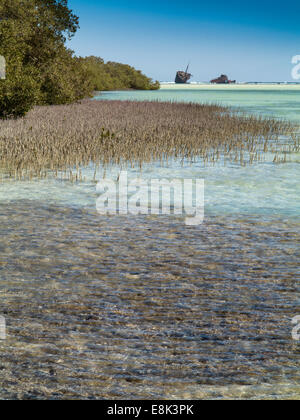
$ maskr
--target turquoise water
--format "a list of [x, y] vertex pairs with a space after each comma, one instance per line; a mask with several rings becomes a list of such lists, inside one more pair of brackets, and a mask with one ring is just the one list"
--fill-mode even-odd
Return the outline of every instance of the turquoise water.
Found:
[[[207, 214], [246, 214], [272, 216], [277, 215], [287, 217], [300, 215], [300, 203], [299, 166], [300, 160], [299, 153], [289, 153], [288, 158], [288, 163], [273, 164], [274, 154], [264, 155], [264, 161], [245, 167], [230, 165], [211, 165], [206, 167], [200, 162], [182, 166], [178, 163], [169, 164], [169, 168], [162, 168], [155, 166], [146, 167], [145, 172], [149, 177], [159, 174], [163, 177], [205, 178], [206, 203], [205, 207]], [[98, 100], [135, 100], [139, 101], [150, 100], [207, 103], [216, 103], [230, 106], [243, 112], [281, 119], [283, 118], [300, 124], [300, 86], [269, 85], [263, 86], [240, 85], [227, 87], [206, 85], [188, 85], [184, 86], [172, 85], [162, 85], [162, 89], [158, 91], [132, 91], [104, 92], [94, 98]]]
[[[205, 210], [208, 215], [229, 214], [242, 214], [272, 216], [296, 217], [300, 214], [299, 153], [286, 153], [287, 163], [273, 164], [274, 152], [263, 155], [263, 161], [244, 167], [227, 163], [225, 167], [222, 163], [204, 166], [201, 161], [189, 162], [168, 162], [167, 168], [157, 164], [145, 165], [141, 174], [139, 170], [127, 168], [129, 179], [141, 176], [147, 178], [200, 178], [205, 180]], [[179, 87], [170, 84], [157, 91], [136, 91], [106, 92], [94, 98], [98, 100], [152, 100], [175, 101], [214, 102], [233, 106], [247, 112], [298, 121], [300, 113], [300, 87], [271, 86], [261, 87], [238, 86], [226, 88], [190, 85], [186, 87]], [[94, 169], [85, 167], [83, 174], [86, 178], [86, 182], [79, 184], [73, 184], [50, 179], [31, 182], [24, 182], [8, 181], [1, 185], [0, 192], [0, 202], [4, 203], [29, 199], [72, 207], [95, 209], [95, 204], [97, 197], [95, 183], [91, 181], [94, 176]], [[106, 172], [106, 177], [116, 180], [121, 168], [114, 167]], [[103, 179], [103, 173], [98, 173], [97, 180]], [[282, 139], [288, 149], [289, 140]]]
[[[299, 342], [292, 340], [292, 318], [299, 314], [299, 216], [300, 212], [299, 153], [287, 153], [287, 163], [274, 164], [274, 153], [265, 154], [263, 161], [247, 166], [229, 164], [203, 165], [201, 161], [146, 165], [141, 172], [128, 167], [128, 178], [205, 178], [205, 223], [191, 228], [185, 226], [182, 219], [169, 216], [105, 217], [96, 213], [96, 186], [93, 168], [84, 168], [85, 182], [77, 183], [52, 179], [23, 182], [8, 180], [0, 183], [0, 315], [5, 316], [7, 324], [7, 339], [0, 342], [1, 369], [0, 398], [117, 399], [284, 398], [300, 398]], [[246, 112], [298, 121], [300, 108], [299, 87], [246, 86], [224, 87], [193, 86], [179, 87], [169, 85], [156, 92], [108, 92], [94, 98], [98, 100], [151, 100], [213, 102], [229, 105]], [[117, 179], [121, 168], [113, 167], [106, 172], [106, 178]], [[288, 149], [290, 139], [281, 139]], [[103, 179], [104, 173], [97, 173], [97, 179]]]
[[242, 108], [244, 111], [262, 115], [288, 119], [300, 123], [300, 86], [270, 85], [266, 86], [246, 85], [222, 87], [223, 86], [199, 85], [190, 85], [185, 87], [173, 85], [162, 85], [162, 89], [158, 91], [136, 91], [104, 92], [95, 99], [104, 100], [149, 100], [172, 101], [185, 102], [208, 103], [216, 103], [230, 106], [236, 108]]

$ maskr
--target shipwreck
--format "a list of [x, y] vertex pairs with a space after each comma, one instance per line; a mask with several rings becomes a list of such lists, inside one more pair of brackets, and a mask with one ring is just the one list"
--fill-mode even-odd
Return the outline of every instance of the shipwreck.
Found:
[[236, 80], [229, 80], [228, 76], [226, 75], [221, 75], [221, 76], [215, 79], [211, 80], [210, 84], [211, 83], [216, 84], [235, 84], [236, 82]]
[[188, 82], [192, 76], [193, 75], [188, 72], [189, 70], [189, 64], [186, 69], [186, 71], [178, 71], [176, 75], [175, 82], [175, 83], [180, 84], [184, 84]]

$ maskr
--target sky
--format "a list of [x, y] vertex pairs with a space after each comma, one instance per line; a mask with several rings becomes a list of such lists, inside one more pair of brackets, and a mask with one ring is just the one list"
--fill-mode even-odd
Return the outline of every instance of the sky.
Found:
[[300, 54], [300, 2], [295, 0], [284, 2], [265, 0], [253, 0], [249, 2], [233, 0], [188, 1], [142, 0], [68, 0], [69, 7], [80, 17], [80, 28], [75, 36], [67, 45], [78, 55], [83, 56], [94, 55], [102, 57], [105, 61], [115, 61], [129, 64], [141, 70], [151, 78], [161, 81], [174, 81], [176, 70], [184, 70], [189, 61], [194, 81], [208, 81], [222, 74], [226, 74], [231, 78], [241, 82], [248, 81], [293, 81], [291, 73], [293, 68], [292, 57]]

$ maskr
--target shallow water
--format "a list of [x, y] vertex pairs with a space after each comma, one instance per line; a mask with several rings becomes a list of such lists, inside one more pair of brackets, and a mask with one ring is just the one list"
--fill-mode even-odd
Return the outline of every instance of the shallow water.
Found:
[[201, 226], [187, 228], [180, 218], [172, 221], [166, 217], [102, 217], [91, 211], [74, 210], [30, 201], [1, 206], [1, 229], [2, 233], [0, 269], [2, 286], [2, 313], [7, 317], [9, 325], [7, 341], [0, 345], [1, 397], [38, 398], [180, 398], [299, 397], [299, 345], [291, 340], [291, 316], [297, 312], [299, 305], [299, 284], [297, 280], [299, 235], [295, 221], [283, 222], [277, 218], [264, 222], [256, 218], [211, 217]]
[[[218, 164], [205, 167], [201, 162], [169, 162], [168, 166], [146, 165], [142, 173], [143, 178], [204, 178], [206, 186], [205, 223], [192, 228], [186, 226], [181, 218], [162, 216], [153, 217], [101, 216], [95, 210], [97, 196], [92, 169], [85, 169], [86, 182], [79, 184], [49, 179], [32, 182], [6, 181], [0, 184], [0, 251], [0, 315], [7, 317], [7, 340], [0, 343], [0, 398], [196, 398], [300, 398], [299, 342], [292, 340], [292, 318], [300, 313], [299, 284], [299, 153], [290, 153], [288, 163], [274, 164], [272, 154], [265, 156], [265, 160], [246, 167]], [[244, 110], [295, 120], [300, 109], [299, 90], [278, 88], [243, 89], [197, 88], [176, 89], [172, 86], [157, 92], [115, 92], [102, 94], [100, 99], [160, 99], [209, 101], [231, 104]], [[121, 168], [111, 168], [105, 176], [116, 178]], [[128, 168], [130, 178], [140, 175], [139, 170]]]
[[201, 84], [197, 85], [193, 84], [189, 85], [163, 85], [159, 91], [133, 91], [104, 92], [96, 96], [96, 100], [155, 100], [185, 102], [208, 103], [216, 103], [233, 107], [248, 112], [258, 114], [269, 117], [283, 118], [299, 122], [300, 108], [300, 85], [237, 85], [225, 86], [207, 85]]

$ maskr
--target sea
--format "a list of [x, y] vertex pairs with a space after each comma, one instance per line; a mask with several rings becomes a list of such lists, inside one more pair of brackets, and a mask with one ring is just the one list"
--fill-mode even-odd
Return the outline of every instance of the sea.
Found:
[[[297, 338], [297, 318], [300, 314], [299, 240], [300, 236], [300, 159], [299, 152], [288, 147], [291, 139], [281, 139], [288, 150], [285, 161], [275, 163], [273, 153], [265, 154], [263, 160], [246, 166], [230, 163], [203, 164], [200, 160], [157, 162], [138, 168], [125, 168], [129, 178], [160, 179], [204, 179], [205, 192], [203, 224], [188, 227], [182, 218], [171, 215], [101, 215], [96, 210], [97, 194], [93, 168], [82, 168], [85, 182], [77, 183], [52, 179], [25, 181], [6, 180], [0, 184], [0, 314], [6, 321], [6, 340], [0, 340], [0, 398], [18, 397], [32, 399], [48, 398], [125, 399], [265, 399], [300, 398], [300, 342]], [[213, 103], [229, 106], [240, 113], [287, 120], [300, 124], [300, 85], [254, 84], [222, 86], [201, 84], [179, 85], [162, 83], [159, 91], [120, 91], [99, 93], [93, 99], [98, 101], [113, 100]], [[100, 182], [105, 178], [116, 180], [121, 169], [115, 166], [97, 175]]]

